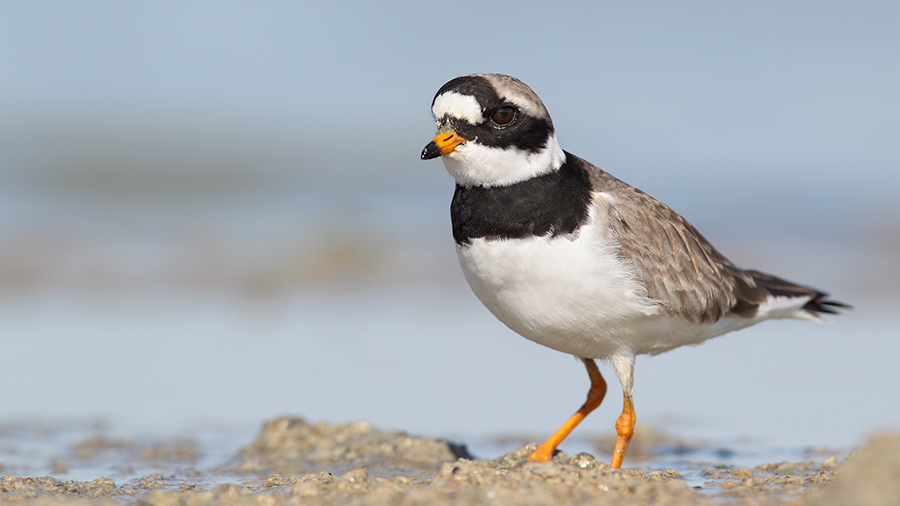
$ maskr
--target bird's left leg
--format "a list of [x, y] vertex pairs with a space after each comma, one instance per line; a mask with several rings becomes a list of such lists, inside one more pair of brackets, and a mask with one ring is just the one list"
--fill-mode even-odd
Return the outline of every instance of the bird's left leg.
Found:
[[611, 466], [617, 468], [621, 468], [628, 446], [633, 435], [636, 418], [632, 399], [634, 362], [635, 356], [617, 356], [612, 358], [614, 368], [623, 388], [623, 410], [616, 423], [617, 439]]

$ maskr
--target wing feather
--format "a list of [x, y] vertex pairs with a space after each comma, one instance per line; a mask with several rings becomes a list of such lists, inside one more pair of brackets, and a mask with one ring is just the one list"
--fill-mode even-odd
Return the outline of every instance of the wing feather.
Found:
[[648, 297], [657, 302], [662, 312], [696, 323], [712, 323], [725, 316], [737, 316], [751, 318], [756, 315], [760, 305], [775, 296], [787, 296], [805, 300], [799, 307], [813, 313], [830, 311], [832, 307], [843, 307], [843, 303], [827, 300], [823, 292], [756, 271], [746, 271], [736, 266], [716, 249], [684, 218], [667, 206], [646, 193], [623, 182], [587, 162], [567, 153], [567, 157], [579, 160], [589, 172], [594, 192], [604, 192], [612, 203], [608, 208], [608, 225], [620, 246], [619, 254], [632, 265], [637, 280], [646, 287]]

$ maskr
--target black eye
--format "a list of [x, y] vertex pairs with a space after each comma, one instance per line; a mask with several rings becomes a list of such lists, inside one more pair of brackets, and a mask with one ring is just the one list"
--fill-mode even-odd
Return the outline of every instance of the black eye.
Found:
[[505, 106], [501, 107], [494, 112], [491, 117], [491, 121], [497, 125], [507, 125], [514, 119], [516, 114], [516, 110], [513, 107]]

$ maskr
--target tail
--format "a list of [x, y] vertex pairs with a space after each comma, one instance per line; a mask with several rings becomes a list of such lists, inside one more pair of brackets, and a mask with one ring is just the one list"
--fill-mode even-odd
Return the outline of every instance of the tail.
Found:
[[749, 269], [746, 273], [753, 277], [757, 284], [763, 287], [774, 297], [787, 297], [793, 299], [805, 299], [809, 300], [799, 309], [816, 318], [822, 314], [840, 314], [840, 309], [852, 309], [851, 305], [832, 299], [828, 298], [828, 293], [812, 288], [794, 283], [768, 274]]
[[839, 301], [827, 298], [828, 294], [824, 292], [816, 291], [816, 296], [807, 303], [803, 308], [807, 312], [814, 315], [821, 314], [840, 314], [840, 309], [853, 309], [853, 306]]

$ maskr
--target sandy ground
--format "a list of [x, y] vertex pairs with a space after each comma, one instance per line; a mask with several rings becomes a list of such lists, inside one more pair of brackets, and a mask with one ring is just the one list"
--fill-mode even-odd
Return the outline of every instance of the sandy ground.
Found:
[[[300, 418], [279, 418], [265, 423], [259, 435], [231, 461], [211, 470], [198, 470], [183, 466], [195, 459], [196, 447], [189, 441], [146, 448], [134, 448], [134, 459], [166, 460], [178, 473], [146, 476], [122, 485], [102, 476], [92, 481], [65, 481], [50, 477], [0, 477], [0, 502], [56, 505], [95, 504], [194, 505], [309, 504], [406, 505], [555, 504], [612, 504], [661, 505], [677, 504], [804, 505], [900, 505], [900, 433], [875, 435], [843, 462], [832, 456], [821, 462], [773, 463], [746, 470], [718, 467], [703, 469], [703, 486], [689, 486], [675, 470], [663, 469], [647, 472], [613, 469], [585, 452], [571, 457], [560, 451], [549, 464], [529, 463], [526, 458], [535, 445], [527, 445], [492, 460], [470, 458], [464, 447], [396, 432], [379, 430], [364, 422], [342, 425], [308, 422]], [[92, 459], [118, 442], [93, 437], [74, 446], [71, 459]], [[68, 464], [64, 458], [54, 464], [63, 475]]]

